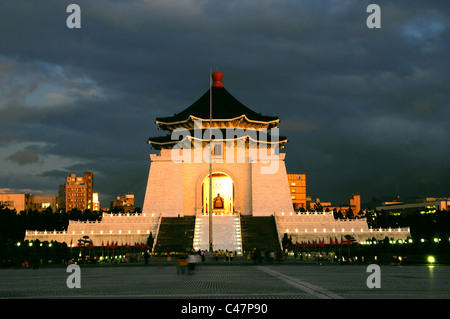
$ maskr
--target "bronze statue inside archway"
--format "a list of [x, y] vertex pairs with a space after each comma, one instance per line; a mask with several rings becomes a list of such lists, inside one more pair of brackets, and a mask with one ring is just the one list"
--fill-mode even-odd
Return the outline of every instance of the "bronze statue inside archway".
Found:
[[[233, 181], [229, 175], [220, 172], [216, 172], [212, 174], [212, 191], [213, 197], [212, 208], [214, 215], [230, 215], [234, 214], [234, 185]], [[209, 175], [205, 177], [202, 186], [202, 215], [209, 215], [209, 187], [210, 179]]]

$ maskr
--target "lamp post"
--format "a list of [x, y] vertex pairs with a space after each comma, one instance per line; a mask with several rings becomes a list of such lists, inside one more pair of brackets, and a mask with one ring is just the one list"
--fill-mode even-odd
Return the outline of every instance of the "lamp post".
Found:
[[209, 185], [209, 251], [213, 253], [213, 244], [212, 223], [212, 86], [211, 82], [212, 76], [212, 71], [210, 68], [210, 113], [209, 130], [210, 134], [209, 149], [209, 176], [210, 180]]

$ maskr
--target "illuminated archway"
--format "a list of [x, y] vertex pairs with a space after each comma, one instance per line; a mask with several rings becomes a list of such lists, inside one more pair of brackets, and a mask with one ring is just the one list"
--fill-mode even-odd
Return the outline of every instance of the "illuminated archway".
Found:
[[[231, 215], [234, 211], [234, 184], [232, 179], [226, 174], [220, 172], [216, 172], [212, 174], [212, 199], [213, 213], [219, 215]], [[202, 185], [202, 211], [205, 215], [209, 214], [209, 188], [210, 179], [209, 174], [204, 179]]]

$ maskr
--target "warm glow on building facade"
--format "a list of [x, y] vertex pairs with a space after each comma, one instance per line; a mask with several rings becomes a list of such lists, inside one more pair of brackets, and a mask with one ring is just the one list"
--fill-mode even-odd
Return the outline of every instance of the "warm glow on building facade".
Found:
[[100, 207], [99, 194], [97, 193], [93, 193], [93, 209], [91, 210], [96, 211], [100, 211]]
[[1, 205], [9, 209], [15, 209], [17, 213], [30, 210], [35, 211], [41, 212], [47, 209], [52, 209], [53, 212], [58, 211], [60, 205], [60, 201], [58, 196], [54, 195], [43, 195], [23, 194], [25, 193], [17, 194], [9, 193], [0, 194], [0, 205]]
[[288, 178], [288, 182], [294, 210], [298, 211], [298, 210], [302, 209], [306, 210], [307, 197], [306, 194], [306, 174], [292, 174], [287, 174]]
[[61, 200], [61, 204], [62, 208], [68, 211], [75, 209], [82, 211], [87, 210], [93, 210], [93, 172], [85, 172], [83, 177], [77, 177], [75, 173], [66, 178], [65, 184], [60, 185], [59, 190], [59, 195]]
[[[284, 160], [286, 154], [279, 152], [287, 141], [286, 137], [278, 136], [278, 117], [261, 115], [246, 107], [231, 95], [221, 84], [222, 73], [213, 73], [214, 83], [208, 91], [188, 108], [170, 117], [157, 118], [156, 122], [161, 129], [170, 132], [166, 136], [150, 138], [148, 142], [154, 149], [159, 150], [159, 154], [150, 154], [151, 164], [143, 209], [145, 213], [159, 213], [166, 217], [208, 215], [210, 204], [214, 214], [238, 214], [256, 216], [270, 216], [279, 212], [293, 210]], [[212, 162], [212, 199], [209, 195], [209, 168], [210, 158]]]
[[124, 195], [116, 196], [116, 200], [110, 202], [110, 209], [112, 210], [117, 209], [121, 209], [122, 211], [126, 213], [135, 211], [135, 207], [134, 194], [128, 194]]

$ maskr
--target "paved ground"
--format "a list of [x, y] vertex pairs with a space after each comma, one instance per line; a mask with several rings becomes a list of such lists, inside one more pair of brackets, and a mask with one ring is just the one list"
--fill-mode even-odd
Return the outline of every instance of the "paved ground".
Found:
[[372, 273], [367, 271], [367, 265], [340, 265], [292, 264], [234, 265], [226, 264], [206, 265], [200, 264], [193, 275], [178, 275], [176, 266], [136, 265], [94, 266], [81, 266], [80, 271], [81, 288], [67, 288], [67, 278], [72, 275], [66, 268], [14, 269], [0, 269], [0, 298], [33, 298], [43, 299], [47, 298], [130, 299], [142, 298], [181, 299], [339, 299], [371, 299], [375, 298], [388, 299], [450, 299], [450, 266], [380, 266], [380, 288], [368, 288], [367, 279]]

